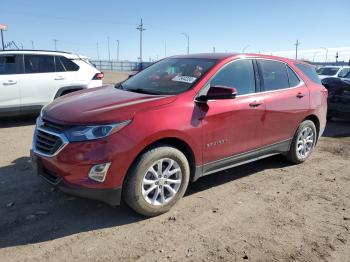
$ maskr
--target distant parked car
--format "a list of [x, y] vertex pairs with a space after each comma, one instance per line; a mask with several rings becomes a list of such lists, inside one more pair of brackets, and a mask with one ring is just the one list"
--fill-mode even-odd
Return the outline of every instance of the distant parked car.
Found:
[[0, 116], [9, 116], [21, 114], [39, 112], [42, 107], [52, 101], [56, 98], [71, 92], [87, 88], [97, 87], [102, 85], [103, 74], [92, 65], [87, 58], [75, 54], [63, 52], [47, 51], [12, 50], [10, 51], [0, 51]]
[[328, 92], [328, 109], [327, 118], [330, 119], [333, 117], [350, 118], [350, 83], [342, 79], [330, 77], [331, 78], [326, 78], [322, 80], [322, 84], [327, 88]]
[[318, 75], [321, 80], [325, 78], [334, 77], [339, 77], [341, 78], [349, 74], [350, 70], [350, 66], [324, 66], [316, 69]]

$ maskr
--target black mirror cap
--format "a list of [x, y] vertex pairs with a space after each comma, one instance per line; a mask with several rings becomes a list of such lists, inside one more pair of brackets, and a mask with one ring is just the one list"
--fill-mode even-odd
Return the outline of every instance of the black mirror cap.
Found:
[[216, 100], [229, 99], [233, 99], [236, 97], [237, 93], [237, 89], [233, 87], [223, 86], [219, 85], [215, 85], [210, 87], [207, 94], [206, 95], [202, 95], [196, 98], [196, 101], [201, 102], [205, 102], [209, 100]]

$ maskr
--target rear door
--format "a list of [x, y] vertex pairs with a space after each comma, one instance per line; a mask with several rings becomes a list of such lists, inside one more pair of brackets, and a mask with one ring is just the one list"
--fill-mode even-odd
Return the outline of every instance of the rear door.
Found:
[[280, 61], [260, 59], [257, 59], [262, 82], [262, 91], [264, 95], [264, 99], [266, 104], [266, 113], [264, 117], [264, 125], [262, 131], [262, 135], [263, 145], [269, 145], [285, 141], [292, 138], [298, 126], [307, 115], [309, 108], [309, 91], [306, 85], [286, 63]]
[[24, 64], [25, 74], [22, 75], [22, 83], [21, 88], [22, 100], [21, 102], [23, 111], [31, 110], [31, 109], [35, 110], [52, 101], [56, 93], [59, 88], [65, 85], [65, 79], [64, 72], [56, 72], [55, 65], [55, 60], [53, 55], [46, 55], [28, 54], [24, 54]]
[[23, 55], [15, 55], [8, 54], [4, 55], [0, 55], [0, 115], [6, 115], [10, 113], [18, 113], [20, 108], [20, 80], [19, 75], [23, 73]]
[[251, 150], [259, 147], [261, 143], [261, 138], [258, 130], [262, 129], [262, 123], [265, 107], [262, 95], [256, 92], [256, 85], [254, 61], [250, 59], [241, 59], [232, 62], [226, 65], [213, 77], [209, 83], [210, 86], [220, 85], [237, 88], [238, 93], [235, 99], [214, 100], [209, 101], [204, 105], [199, 105], [203, 111], [203, 157], [204, 163], [208, 163]]

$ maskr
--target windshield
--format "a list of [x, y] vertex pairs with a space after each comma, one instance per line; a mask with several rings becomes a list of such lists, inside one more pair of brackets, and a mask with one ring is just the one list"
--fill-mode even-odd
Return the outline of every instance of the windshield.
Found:
[[322, 67], [318, 69], [317, 68], [317, 73], [318, 75], [322, 75], [333, 76], [338, 72], [339, 68], [335, 67]]
[[217, 60], [211, 59], [183, 58], [169, 58], [158, 62], [150, 66], [124, 82], [120, 86], [123, 90], [151, 94], [161, 94], [169, 95], [178, 94], [187, 91], [217, 62]]

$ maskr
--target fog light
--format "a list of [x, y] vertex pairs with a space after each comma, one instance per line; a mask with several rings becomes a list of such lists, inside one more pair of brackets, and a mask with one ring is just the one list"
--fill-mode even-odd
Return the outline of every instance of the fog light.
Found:
[[93, 166], [90, 170], [88, 177], [93, 180], [99, 182], [104, 182], [109, 168], [111, 163], [110, 162], [108, 163], [98, 164]]

